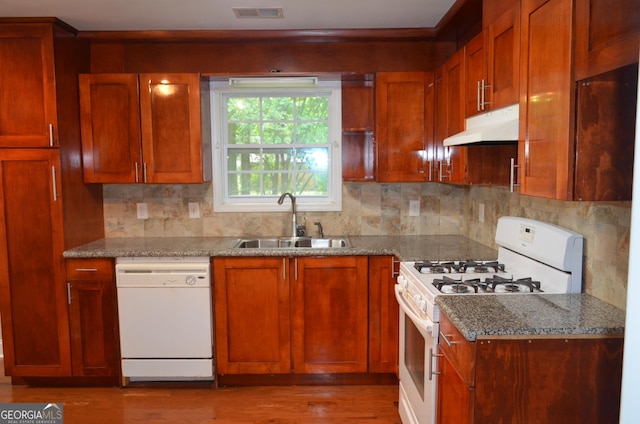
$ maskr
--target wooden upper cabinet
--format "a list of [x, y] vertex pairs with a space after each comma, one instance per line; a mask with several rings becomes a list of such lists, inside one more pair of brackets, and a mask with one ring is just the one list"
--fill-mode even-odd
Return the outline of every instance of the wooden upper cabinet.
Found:
[[0, 106], [0, 147], [46, 147], [57, 146], [57, 113], [55, 84], [53, 26], [49, 24], [0, 24]]
[[424, 181], [428, 179], [428, 165], [425, 154], [427, 145], [431, 142], [433, 131], [427, 131], [427, 121], [433, 108], [433, 104], [427, 104], [426, 84], [433, 80], [433, 74], [425, 72], [382, 72], [376, 74], [376, 103], [375, 119], [378, 155], [378, 182], [399, 182]]
[[197, 74], [87, 74], [80, 76], [80, 87], [84, 175], [86, 182], [101, 183], [196, 183], [211, 180], [210, 134], [208, 124], [208, 91]]
[[575, 47], [576, 67], [575, 65], [576, 80], [581, 80], [638, 62], [638, 54], [640, 46], [640, 8], [637, 0], [575, 0], [575, 6], [576, 22]]
[[140, 112], [138, 92], [138, 77], [134, 74], [83, 74], [79, 76], [80, 86], [81, 123], [84, 178], [86, 183], [124, 183], [137, 182], [139, 178], [136, 169], [142, 167], [142, 161], [140, 143], [141, 136], [140, 127]]
[[519, 159], [521, 169], [520, 178], [521, 192], [525, 194], [570, 201], [573, 197], [572, 183], [575, 148], [574, 139], [574, 92], [572, 85], [572, 41], [573, 25], [571, 0], [522, 0], [521, 85]]
[[480, 33], [464, 46], [464, 64], [465, 106], [465, 117], [469, 117], [488, 110], [489, 104], [489, 100], [486, 86], [488, 86], [486, 60], [486, 54], [484, 46], [484, 34]]
[[520, 0], [494, 0], [483, 2], [483, 23], [485, 38], [485, 45], [487, 65], [487, 82], [485, 88], [485, 96], [489, 103], [486, 108], [493, 110], [518, 103], [519, 99], [520, 37]]
[[[465, 130], [465, 83], [464, 60], [464, 49], [461, 49], [448, 59], [443, 66], [443, 72], [446, 107], [446, 137], [451, 136]], [[467, 179], [467, 147], [463, 146], [448, 146], [443, 148], [443, 157], [440, 174], [443, 182], [461, 183], [465, 183]]]
[[374, 109], [375, 91], [373, 74], [350, 76], [342, 81], [342, 176], [344, 181], [374, 181], [376, 176], [375, 147], [374, 133], [375, 127]]
[[[212, 179], [209, 162], [211, 164], [210, 144], [207, 133], [203, 136], [203, 118], [201, 112], [201, 106], [208, 110], [208, 99], [200, 99], [207, 94], [208, 90], [201, 90], [201, 81], [198, 74], [140, 74], [140, 92], [143, 168], [144, 181], [150, 183], [197, 183]], [[210, 119], [206, 115], [204, 119]]]

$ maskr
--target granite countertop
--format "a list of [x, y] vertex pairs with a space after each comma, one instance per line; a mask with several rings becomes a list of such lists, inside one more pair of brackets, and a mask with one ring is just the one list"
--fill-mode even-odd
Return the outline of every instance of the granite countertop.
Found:
[[548, 335], [620, 335], [624, 334], [625, 311], [587, 294], [503, 294], [501, 295], [446, 295], [437, 297], [436, 302], [441, 310], [464, 336], [469, 341], [507, 336], [529, 335], [533, 336]]
[[240, 237], [174, 237], [142, 238], [105, 238], [65, 251], [64, 258], [132, 257], [181, 256], [218, 256], [223, 257], [262, 256], [321, 256], [370, 255], [394, 255], [403, 261], [422, 260], [448, 260], [469, 259], [488, 260], [497, 258], [497, 251], [463, 236], [456, 235], [426, 236], [346, 236], [352, 246], [348, 248], [310, 248], [248, 249], [233, 248]]

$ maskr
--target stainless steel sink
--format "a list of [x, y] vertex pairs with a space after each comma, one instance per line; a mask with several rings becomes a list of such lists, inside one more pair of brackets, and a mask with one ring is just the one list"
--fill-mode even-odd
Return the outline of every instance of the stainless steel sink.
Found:
[[278, 238], [248, 238], [239, 240], [233, 248], [252, 249], [263, 249], [300, 248], [346, 248], [351, 247], [349, 240], [341, 237], [320, 238], [302, 237], [280, 237]]

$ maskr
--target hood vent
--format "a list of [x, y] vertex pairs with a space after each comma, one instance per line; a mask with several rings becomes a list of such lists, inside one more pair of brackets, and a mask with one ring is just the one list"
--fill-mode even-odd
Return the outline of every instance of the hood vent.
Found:
[[232, 9], [237, 19], [252, 18], [283, 18], [283, 9], [280, 7], [233, 7]]
[[466, 130], [450, 137], [444, 139], [443, 146], [452, 146], [486, 142], [506, 142], [510, 141], [514, 142], [518, 140], [519, 114], [519, 105], [515, 104], [510, 106], [468, 118], [465, 124]]

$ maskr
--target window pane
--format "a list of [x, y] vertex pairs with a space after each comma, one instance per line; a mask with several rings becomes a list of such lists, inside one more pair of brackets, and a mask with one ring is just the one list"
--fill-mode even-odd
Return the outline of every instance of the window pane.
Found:
[[293, 120], [294, 118], [294, 98], [290, 97], [265, 97], [263, 100], [262, 114], [263, 112], [263, 120], [267, 121], [272, 120], [272, 121]]
[[293, 123], [276, 122], [278, 123], [264, 123], [263, 128], [263, 144], [291, 144], [293, 141]]
[[264, 183], [264, 195], [273, 196], [279, 195], [285, 192], [293, 192], [293, 178], [291, 173], [285, 172], [274, 172], [272, 173], [266, 173], [263, 175]]
[[328, 106], [328, 97], [323, 96], [321, 97], [300, 97], [296, 99], [297, 120], [327, 120], [329, 115]]
[[261, 153], [260, 149], [228, 149], [228, 156], [227, 165], [229, 171], [240, 171], [261, 170]]
[[318, 122], [316, 123], [313, 122], [309, 123], [301, 123], [296, 126], [296, 143], [313, 144], [326, 144], [328, 141], [328, 122]]
[[264, 170], [293, 170], [293, 149], [275, 149], [265, 149], [262, 159]]
[[227, 101], [227, 117], [228, 121], [260, 121], [260, 97], [230, 97]]
[[228, 123], [228, 144], [260, 144], [260, 128], [258, 123]]
[[300, 196], [326, 196], [328, 193], [327, 189], [328, 177], [327, 173], [299, 172], [296, 184], [295, 195]]
[[296, 152], [296, 161], [298, 164], [300, 170], [309, 170], [327, 172], [328, 168], [328, 148], [324, 147], [325, 148], [310, 148], [298, 149]]
[[260, 182], [260, 174], [234, 173], [228, 173], [228, 192], [230, 196], [254, 196], [261, 195]]

